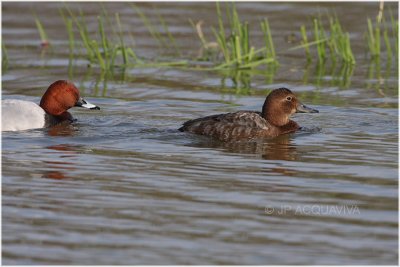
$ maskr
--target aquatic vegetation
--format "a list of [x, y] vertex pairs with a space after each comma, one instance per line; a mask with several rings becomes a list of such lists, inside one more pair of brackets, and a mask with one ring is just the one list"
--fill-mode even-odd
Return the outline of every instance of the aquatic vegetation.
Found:
[[[60, 10], [68, 35], [70, 62], [71, 67], [75, 58], [84, 56], [89, 62], [89, 66], [97, 66], [104, 71], [108, 71], [116, 67], [120, 68], [133, 67], [178, 67], [195, 70], [215, 71], [232, 70], [227, 72], [235, 88], [251, 88], [250, 74], [239, 70], [256, 70], [260, 65], [264, 67], [261, 75], [265, 75], [268, 82], [272, 82], [277, 69], [278, 62], [271, 31], [267, 18], [262, 19], [259, 24], [265, 46], [256, 49], [252, 44], [249, 23], [240, 19], [239, 14], [234, 4], [226, 4], [226, 21], [219, 3], [215, 3], [218, 22], [218, 26], [212, 30], [215, 41], [208, 42], [203, 35], [201, 28], [202, 22], [195, 24], [191, 20], [192, 26], [196, 29], [203, 48], [208, 54], [201, 59], [210, 61], [211, 65], [197, 64], [196, 60], [191, 59], [178, 61], [164, 62], [150, 61], [139, 57], [134, 50], [133, 43], [126, 42], [126, 38], [130, 33], [124, 30], [118, 12], [112, 17], [102, 5], [102, 13], [97, 16], [97, 24], [98, 28], [97, 32], [89, 31], [87, 19], [82, 11], [74, 12], [66, 5]], [[132, 8], [141, 19], [150, 34], [158, 43], [160, 48], [173, 48], [179, 53], [178, 46], [163, 17], [157, 12], [157, 28], [154, 23], [154, 18], [151, 19], [133, 3]], [[159, 31], [161, 26], [164, 31]], [[40, 24], [43, 31], [44, 27]]]
[[[255, 72], [251, 70], [250, 70], [225, 69], [227, 70], [221, 70], [221, 76], [223, 77], [221, 80], [221, 87], [222, 91], [227, 91], [227, 88], [231, 89], [231, 88], [235, 89], [235, 93], [238, 94], [243, 95], [247, 95], [250, 93], [251, 85], [251, 79]], [[227, 79], [231, 81], [231, 86], [227, 86]]]
[[73, 21], [70, 19], [69, 19], [64, 23], [66, 24], [69, 40], [69, 48], [70, 56], [74, 54], [75, 46], [74, 36], [73, 31]]
[[399, 25], [398, 20], [399, 19], [395, 20], [391, 9], [389, 9], [390, 18], [391, 24], [391, 30], [392, 28], [391, 34], [394, 39], [395, 54], [396, 58], [397, 60], [398, 58], [398, 49], [399, 39], [398, 41], [399, 33]]
[[346, 64], [355, 64], [355, 59], [351, 47], [349, 32], [344, 32], [337, 16], [333, 17], [328, 17], [329, 23], [329, 34], [324, 28], [322, 19], [320, 16], [313, 19], [313, 31], [314, 41], [310, 42], [307, 33], [305, 24], [300, 27], [300, 31], [302, 38], [302, 44], [291, 49], [295, 49], [304, 48], [305, 50], [307, 61], [312, 61], [312, 58], [310, 50], [313, 46], [316, 46], [318, 61], [321, 64], [327, 60], [329, 51], [331, 61], [335, 62], [338, 57]]
[[[308, 40], [307, 33], [306, 29], [304, 25], [302, 25], [300, 29], [302, 38], [302, 42], [303, 44], [307, 44], [309, 43]], [[311, 57], [310, 50], [308, 45], [304, 45], [305, 53], [306, 53], [307, 61], [311, 61]]]
[[367, 37], [368, 46], [371, 57], [379, 57], [380, 55], [380, 42], [381, 44], [380, 35], [380, 28], [378, 24], [377, 27], [373, 28], [371, 19], [369, 17], [367, 20], [368, 24], [368, 28]]
[[[86, 24], [83, 14], [81, 12], [81, 16], [78, 18], [66, 5], [65, 9], [68, 13], [70, 18], [66, 18], [66, 14], [65, 16], [63, 9], [60, 10], [60, 14], [61, 13], [65, 23], [66, 23], [66, 28], [69, 36], [70, 36], [69, 40], [69, 44], [70, 48], [74, 46], [74, 24], [77, 28], [79, 34], [81, 38], [81, 43], [85, 49], [86, 55], [89, 62], [94, 62], [94, 54], [92, 50], [91, 43]], [[74, 50], [70, 50], [70, 56], [74, 56]]]
[[[395, 57], [398, 58], [398, 20], [393, 19], [393, 15], [390, 11], [390, 24], [386, 22], [384, 15], [380, 17], [378, 16], [374, 22], [369, 17], [367, 20], [368, 29], [365, 35], [367, 41], [368, 47], [368, 51], [371, 59], [376, 58], [380, 58], [382, 53], [382, 43], [384, 43], [386, 49], [385, 53], [388, 60], [391, 61], [393, 56], [393, 51], [390, 39], [392, 38], [394, 41]], [[390, 26], [391, 32], [389, 29]]]
[[[81, 11], [79, 16], [75, 15], [67, 6], [65, 10], [69, 13], [69, 18], [64, 18], [65, 23], [69, 38], [70, 55], [75, 55], [74, 46], [74, 27], [75, 25], [79, 33], [81, 43], [85, 50], [88, 61], [92, 64], [98, 64], [102, 70], [110, 69], [112, 67], [117, 55], [124, 47], [123, 41], [120, 40], [120, 44], [114, 44], [109, 40], [108, 36], [105, 32], [104, 27], [104, 17], [100, 15], [97, 17], [98, 23], [98, 32], [99, 36], [97, 38], [90, 36], [85, 19], [84, 15]], [[123, 55], [127, 55], [124, 52]]]
[[[374, 22], [371, 18], [367, 19], [368, 28], [364, 36], [368, 45], [367, 50], [370, 60], [368, 69], [367, 88], [372, 88], [371, 83], [375, 83], [375, 86], [380, 95], [385, 96], [382, 88], [387, 87], [388, 80], [392, 71], [397, 75], [398, 73], [398, 20], [393, 18], [393, 14], [391, 9], [385, 14], [389, 13], [390, 20], [388, 21], [385, 16], [382, 2], [380, 6], [380, 10]], [[394, 61], [395, 68], [391, 68]], [[384, 59], [386, 62], [382, 64]], [[395, 60], [392, 60], [394, 56]]]
[[[172, 66], [176, 67], [178, 66], [193, 69], [209, 70], [236, 69], [251, 69], [263, 64], [277, 63], [276, 55], [272, 39], [271, 32], [267, 18], [260, 22], [261, 28], [264, 35], [265, 47], [256, 50], [250, 43], [250, 35], [248, 22], [241, 22], [237, 11], [234, 5], [227, 6], [227, 11], [229, 20], [229, 24], [226, 29], [224, 25], [220, 6], [217, 2], [218, 26], [218, 30], [213, 28], [214, 35], [217, 41], [212, 43], [215, 50], [224, 56], [211, 58], [216, 61], [211, 67], [201, 67], [188, 65], [188, 61], [162, 62], [147, 62], [143, 59], [140, 59], [134, 51], [125, 40], [126, 33], [123, 29], [120, 19], [119, 14], [115, 14], [115, 19], [110, 22], [110, 17], [104, 9], [102, 14], [97, 17], [98, 27], [97, 36], [89, 33], [85, 16], [81, 11], [77, 16], [66, 6], [65, 11], [61, 10], [69, 37], [70, 49], [70, 54], [76, 53], [75, 48], [74, 29], [76, 29], [80, 37], [80, 42], [83, 46], [86, 57], [91, 65], [98, 65], [101, 69], [108, 70], [115, 66], [122, 67], [136, 67], [157, 66], [161, 67]], [[152, 22], [136, 5], [132, 4], [132, 7], [141, 19], [150, 34], [158, 42], [159, 47], [169, 49], [173, 48], [180, 54], [178, 46], [163, 17], [157, 11], [157, 23], [162, 26], [163, 32], [159, 31]], [[201, 24], [197, 24], [196, 27], [201, 41], [205, 48], [209, 43], [205, 39], [201, 31]], [[113, 35], [106, 34], [105, 25], [112, 30]], [[226, 37], [225, 30], [229, 30], [231, 34]], [[222, 63], [219, 59], [223, 59]]]
[[337, 87], [341, 89], [348, 89], [351, 85], [351, 78], [353, 75], [355, 69], [355, 65], [351, 64], [347, 64], [343, 62], [339, 63], [336, 61], [325, 61], [321, 63], [317, 62], [316, 64], [312, 64], [309, 61], [304, 68], [302, 80], [304, 84], [313, 84], [318, 88], [327, 87], [325, 86], [333, 87]]
[[126, 47], [124, 41], [123, 31], [118, 13], [116, 13], [116, 20], [118, 28], [118, 36], [120, 41], [122, 57], [124, 65], [127, 65], [129, 61], [129, 53], [127, 52], [131, 51], [131, 55], [137, 62], [138, 60], [138, 59], [136, 55], [132, 49], [130, 50], [126, 49]]
[[1, 52], [2, 60], [2, 71], [3, 73], [8, 70], [9, 63], [6, 47], [3, 41], [2, 44], [2, 48]]
[[316, 42], [317, 52], [318, 58], [321, 63], [325, 61], [326, 57], [326, 44], [328, 40], [326, 37], [326, 34], [322, 25], [322, 23], [320, 19], [315, 19], [313, 20], [314, 30], [314, 37]]
[[216, 2], [216, 8], [218, 23], [218, 27], [211, 27], [215, 40], [211, 42], [205, 39], [202, 29], [203, 21], [200, 21], [195, 24], [192, 20], [189, 20], [192, 26], [195, 30], [201, 42], [201, 48], [198, 55], [198, 60], [210, 61], [214, 64], [211, 69], [217, 70], [228, 69], [253, 69], [261, 65], [276, 64], [278, 63], [268, 21], [266, 18], [260, 22], [260, 27], [264, 37], [265, 46], [258, 49], [251, 45], [251, 40], [249, 27], [249, 23], [241, 21], [237, 10], [234, 4], [226, 4], [226, 15], [228, 23], [225, 26], [224, 19], [219, 2]]
[[[398, 97], [398, 86], [391, 86], [391, 82], [393, 76], [392, 71], [391, 64], [387, 64], [383, 69], [379, 60], [371, 60], [368, 68], [368, 72], [365, 80], [366, 86], [369, 89], [374, 88], [380, 96], [386, 97], [390, 95]], [[397, 75], [398, 71], [397, 69], [394, 74]]]
[[41, 45], [42, 47], [46, 47], [50, 45], [50, 43], [47, 35], [41, 22], [37, 16], [36, 16], [35, 20], [36, 26], [38, 30], [40, 37], [41, 41]]
[[169, 49], [173, 48], [180, 56], [180, 52], [176, 42], [175, 39], [170, 31], [168, 26], [165, 20], [159, 12], [157, 8], [154, 5], [153, 7], [156, 12], [158, 21], [157, 20], [157, 25], [161, 25], [163, 30], [163, 32], [157, 30], [157, 28], [146, 15], [137, 5], [133, 4], [131, 4], [132, 9], [137, 13], [153, 38], [153, 39], [157, 40], [158, 44], [160, 48], [165, 48]]
[[201, 61], [208, 61], [213, 62], [217, 61], [220, 56], [221, 52], [220, 50], [217, 42], [209, 42], [205, 37], [202, 30], [202, 26], [204, 22], [202, 19], [195, 24], [190, 18], [189, 21], [193, 28], [196, 32], [201, 42], [201, 46], [197, 54], [197, 56], [196, 60]]
[[[110, 70], [116, 66], [121, 67], [170, 66], [185, 65], [187, 61], [169, 62], [145, 62], [139, 58], [132, 48], [128, 46], [125, 40], [125, 33], [121, 23], [120, 17], [118, 13], [115, 14], [114, 20], [110, 19], [111, 16], [107, 14], [105, 9], [103, 9], [103, 13], [97, 16], [98, 29], [97, 34], [91, 34], [89, 33], [85, 16], [81, 10], [78, 15], [74, 14], [66, 5], [65, 8], [60, 10], [65, 23], [69, 38], [70, 57], [72, 58], [76, 56], [74, 32], [76, 28], [80, 38], [79, 40], [84, 49], [84, 54], [91, 65], [97, 65], [103, 70]], [[113, 34], [106, 33], [106, 26], [111, 29]]]
[[[277, 63], [275, 51], [268, 22], [266, 19], [260, 23], [261, 29], [264, 33], [265, 47], [256, 50], [254, 46], [251, 47], [249, 27], [249, 22], [242, 22], [239, 17], [237, 10], [234, 4], [226, 5], [228, 19], [229, 23], [227, 29], [225, 28], [221, 9], [219, 4], [217, 1], [216, 5], [218, 21], [218, 29], [212, 28], [218, 46], [223, 55], [224, 61], [216, 66], [217, 69], [228, 68], [235, 68], [239, 69], [254, 68], [262, 64]], [[226, 35], [226, 30], [231, 34]]]
[[[192, 50], [183, 54], [180, 50], [180, 44], [172, 33], [166, 20], [154, 4], [151, 16], [139, 8], [138, 4], [129, 4], [129, 8], [138, 16], [152, 38], [158, 45], [160, 51], [168, 60], [162, 62], [156, 58], [144, 58], [135, 45], [133, 33], [129, 29], [124, 20], [118, 13], [109, 14], [106, 7], [100, 3], [101, 12], [93, 17], [89, 17], [80, 10], [71, 10], [66, 3], [60, 11], [68, 36], [69, 72], [77, 58], [88, 60], [88, 67], [98, 68], [103, 72], [114, 72], [131, 68], [166, 67], [197, 71], [215, 71], [226, 79], [231, 79], [230, 87], [236, 89], [240, 94], [247, 93], [245, 89], [251, 88], [251, 79], [255, 76], [264, 76], [267, 83], [272, 83], [279, 67], [278, 56], [288, 51], [276, 51], [273, 39], [273, 32], [266, 17], [262, 18], [251, 28], [259, 32], [261, 38], [253, 40], [249, 22], [241, 19], [235, 3], [227, 3], [221, 4], [217, 2], [215, 6], [216, 14], [216, 25], [207, 25], [201, 20], [197, 22], [188, 19], [199, 38], [200, 50], [197, 56], [193, 56]], [[336, 15], [313, 16], [308, 25], [301, 25], [298, 35], [302, 43], [288, 50], [303, 49], [308, 66], [313, 60], [316, 65], [311, 82], [319, 86], [326, 81], [332, 81], [332, 85], [347, 88], [350, 84], [356, 60], [352, 50], [350, 34], [345, 31]], [[366, 27], [367, 31], [365, 36], [371, 58], [379, 59], [382, 54], [386, 55], [391, 64], [393, 56], [398, 56], [398, 46], [393, 44], [398, 41], [398, 21], [390, 10], [385, 19], [382, 8], [382, 12], [375, 21], [368, 19]], [[47, 43], [49, 39], [43, 25], [36, 15], [35, 20], [42, 44]], [[210, 27], [207, 32], [211, 34], [206, 37], [203, 33], [202, 27]], [[181, 60], [172, 59], [178, 55]], [[51, 50], [58, 49], [52, 46]], [[305, 77], [309, 74], [304, 73]]]
[[261, 25], [261, 27], [263, 34], [265, 45], [265, 58], [276, 58], [276, 55], [274, 45], [272, 38], [271, 31], [269, 25], [268, 19], [266, 18], [260, 23]]
[[354, 65], [356, 61], [351, 48], [350, 37], [348, 32], [343, 32], [341, 25], [337, 16], [333, 17], [335, 18], [329, 17], [330, 25], [330, 29], [331, 35], [328, 44], [330, 51], [332, 61], [334, 61], [336, 57], [333, 55], [337, 55], [344, 61], [342, 62], [348, 63]]

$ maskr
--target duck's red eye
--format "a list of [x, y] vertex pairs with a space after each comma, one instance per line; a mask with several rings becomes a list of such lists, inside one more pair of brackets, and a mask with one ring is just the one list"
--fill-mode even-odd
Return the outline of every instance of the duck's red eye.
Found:
[[287, 101], [291, 101], [292, 99], [291, 95], [290, 97], [289, 95], [286, 99]]

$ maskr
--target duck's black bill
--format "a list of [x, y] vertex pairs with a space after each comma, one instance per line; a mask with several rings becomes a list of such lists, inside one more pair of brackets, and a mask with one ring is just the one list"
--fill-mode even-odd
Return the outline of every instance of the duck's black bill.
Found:
[[94, 110], [100, 110], [100, 107], [99, 107], [88, 102], [85, 99], [81, 98], [80, 98], [75, 105], [77, 107], [81, 107]]
[[315, 109], [308, 107], [303, 104], [300, 103], [297, 107], [296, 112], [297, 113], [319, 113], [319, 111]]

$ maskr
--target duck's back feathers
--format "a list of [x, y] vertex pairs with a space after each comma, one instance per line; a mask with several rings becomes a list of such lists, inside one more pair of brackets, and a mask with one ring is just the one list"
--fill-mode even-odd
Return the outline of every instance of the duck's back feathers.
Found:
[[248, 111], [237, 111], [239, 112], [213, 115], [205, 117], [187, 121], [183, 125], [179, 130], [213, 137], [225, 141], [232, 140], [245, 139], [257, 137], [261, 137], [267, 133], [273, 133], [273, 127], [262, 117], [260, 112]]

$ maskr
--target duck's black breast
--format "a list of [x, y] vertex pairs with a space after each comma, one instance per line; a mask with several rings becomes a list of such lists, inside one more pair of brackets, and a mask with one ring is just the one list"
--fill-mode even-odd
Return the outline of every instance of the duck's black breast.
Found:
[[205, 117], [187, 121], [183, 125], [179, 130], [182, 131], [186, 131], [197, 134], [209, 136], [225, 141], [229, 140], [248, 139], [269, 135], [270, 132], [272, 136], [275, 128], [262, 117], [260, 112], [248, 111], [237, 111], [239, 112], [213, 115]]
[[49, 114], [45, 114], [45, 127], [49, 127], [54, 126], [61, 123], [68, 123], [68, 124], [73, 122], [76, 121], [69, 112], [65, 112], [59, 116], [53, 116]]

